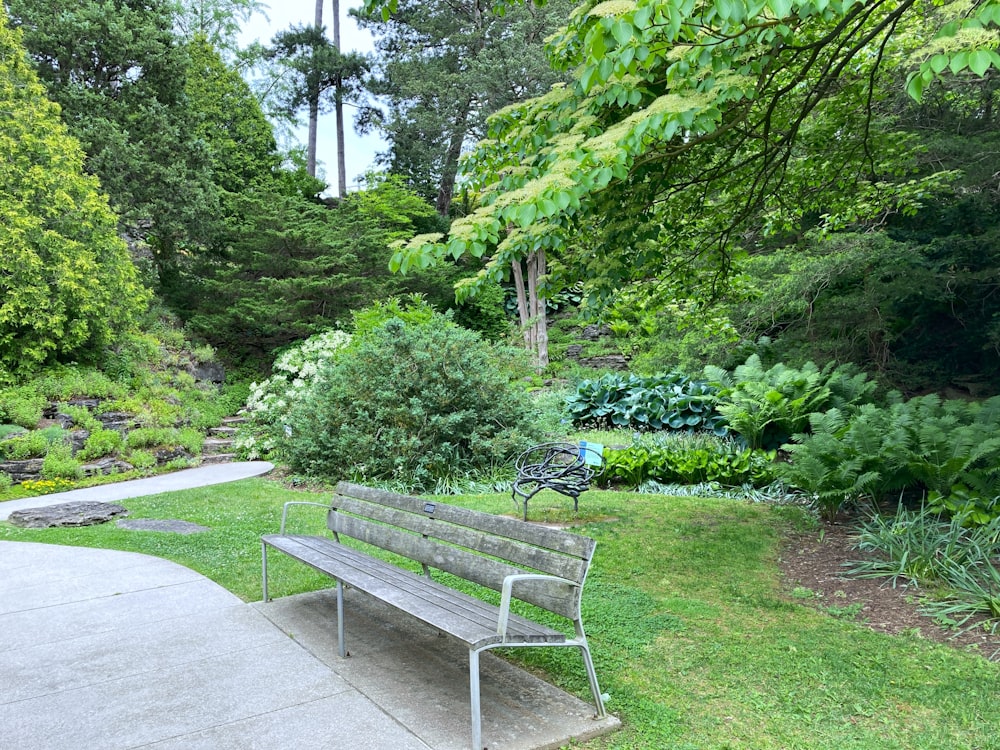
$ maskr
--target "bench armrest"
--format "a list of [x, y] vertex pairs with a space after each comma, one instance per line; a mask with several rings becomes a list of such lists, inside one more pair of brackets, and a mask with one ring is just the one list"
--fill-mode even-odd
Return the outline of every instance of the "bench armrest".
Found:
[[307, 501], [289, 501], [284, 503], [280, 526], [280, 533], [285, 534], [286, 523], [289, 507], [296, 505], [308, 505], [321, 507], [329, 511], [329, 505], [324, 503], [319, 503]]
[[506, 638], [506, 633], [510, 610], [513, 587], [515, 583], [532, 580], [552, 582], [575, 587], [579, 587], [578, 583], [556, 576], [541, 574], [513, 574], [505, 577], [502, 586], [497, 632], [502, 638]]

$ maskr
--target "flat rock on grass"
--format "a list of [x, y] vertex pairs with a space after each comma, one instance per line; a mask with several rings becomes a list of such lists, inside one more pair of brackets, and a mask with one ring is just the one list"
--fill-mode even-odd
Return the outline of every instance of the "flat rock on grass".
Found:
[[127, 515], [128, 510], [121, 505], [91, 501], [76, 501], [35, 508], [31, 508], [14, 511], [9, 515], [9, 520], [13, 525], [25, 528], [71, 527], [95, 525], [105, 523], [119, 516]]

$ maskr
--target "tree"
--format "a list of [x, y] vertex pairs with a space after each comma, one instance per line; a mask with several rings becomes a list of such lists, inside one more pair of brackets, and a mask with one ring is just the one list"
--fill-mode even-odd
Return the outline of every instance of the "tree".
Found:
[[0, 110], [0, 150], [6, 155], [0, 165], [0, 370], [22, 375], [47, 362], [98, 358], [103, 347], [113, 344], [122, 333], [134, 327], [150, 296], [139, 284], [125, 244], [116, 234], [116, 220], [95, 179], [83, 172], [84, 153], [60, 120], [58, 106], [49, 101], [28, 61], [19, 35], [8, 27], [5, 11], [0, 7]]
[[260, 191], [236, 195], [235, 219], [228, 236], [225, 253], [192, 267], [188, 320], [189, 328], [232, 355], [257, 363], [264, 361], [276, 350], [339, 323], [346, 324], [351, 311], [391, 295], [414, 291], [412, 281], [393, 276], [387, 271], [392, 241], [409, 239], [433, 213], [432, 209], [402, 186], [398, 179], [386, 179], [329, 206], [294, 195]]
[[369, 109], [361, 122], [362, 129], [381, 131], [390, 144], [390, 150], [379, 158], [393, 173], [405, 175], [412, 186], [428, 200], [433, 202], [441, 215], [448, 216], [453, 198], [461, 153], [486, 134], [485, 120], [490, 114], [510, 104], [542, 93], [566, 75], [548, 66], [543, 47], [544, 39], [566, 21], [571, 5], [567, 0], [555, 0], [542, 7], [519, 5], [502, 14], [476, 0], [458, 2], [403, 0], [388, 21], [375, 13], [356, 14], [359, 24], [372, 30], [379, 55], [371, 89], [388, 107], [386, 116]]
[[189, 72], [185, 84], [185, 95], [195, 119], [192, 134], [206, 146], [213, 183], [224, 192], [223, 197], [253, 189], [270, 188], [281, 165], [273, 130], [250, 88], [237, 71], [225, 63], [219, 52], [205, 36], [197, 35], [185, 45], [189, 58]]
[[[757, 238], [816, 226], [827, 231], [918, 209], [922, 197], [943, 179], [939, 174], [911, 180], [914, 139], [899, 135], [880, 104], [894, 72], [934, 45], [929, 15], [942, 23], [965, 6], [957, 2], [928, 4], [919, 0], [815, 3], [810, 0], [639, 0], [580, 5], [551, 47], [554, 66], [575, 72], [575, 82], [495, 115], [489, 136], [468, 159], [469, 186], [479, 194], [480, 208], [455, 223], [446, 241], [412, 243], [395, 257], [394, 265], [401, 270], [444, 256], [490, 257], [478, 281], [499, 278], [512, 263], [544, 249], [554, 269], [586, 278], [592, 301], [633, 280], [690, 274], [693, 269], [721, 278], [727, 275], [734, 250]], [[1000, 55], [979, 48], [996, 42], [996, 32], [985, 31], [991, 42], [976, 41], [976, 68], [971, 55], [950, 57], [956, 70], [984, 71], [981, 60], [1000, 66]], [[979, 5], [976, 16], [994, 24], [990, 2]]]
[[[359, 53], [344, 54], [326, 38], [323, 27], [318, 25], [307, 27], [293, 27], [276, 35], [272, 41], [271, 55], [292, 72], [294, 83], [284, 94], [284, 108], [290, 113], [307, 106], [311, 123], [319, 113], [327, 99], [333, 98], [335, 108], [361, 96], [361, 84], [369, 65], [367, 58]], [[338, 144], [338, 185], [341, 198], [346, 194], [346, 168], [342, 158], [342, 146]], [[315, 177], [315, 135], [311, 129], [308, 169]], [[320, 0], [317, 0], [317, 13], [320, 8]], [[338, 143], [344, 143], [341, 136]]]
[[189, 62], [186, 49], [173, 34], [173, 6], [166, 0], [84, 0], [70, 8], [43, 0], [8, 0], [13, 23], [23, 29], [25, 44], [51, 97], [61, 106], [64, 121], [87, 153], [86, 169], [98, 177], [127, 230], [149, 240], [161, 287], [168, 288], [178, 280], [178, 265], [187, 254], [198, 249], [203, 238], [217, 234], [219, 222], [219, 191], [212, 178], [208, 155], [201, 141], [194, 137], [197, 119], [184, 97]]
[[241, 30], [241, 24], [250, 20], [254, 15], [264, 12], [266, 6], [258, 0], [174, 0], [174, 27], [181, 38], [190, 41], [200, 37], [214, 48], [227, 54], [237, 52], [237, 37]]

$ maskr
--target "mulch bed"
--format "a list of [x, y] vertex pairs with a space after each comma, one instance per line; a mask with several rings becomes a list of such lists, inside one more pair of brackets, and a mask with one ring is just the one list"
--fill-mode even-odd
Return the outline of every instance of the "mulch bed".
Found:
[[848, 577], [845, 573], [845, 564], [866, 559], [866, 553], [853, 548], [854, 526], [842, 523], [825, 523], [820, 531], [792, 535], [786, 540], [779, 562], [784, 578], [786, 593], [794, 601], [826, 611], [832, 608], [850, 612], [860, 604], [860, 610], [853, 619], [878, 632], [913, 635], [961, 649], [972, 650], [995, 661], [1000, 661], [1000, 633], [991, 634], [976, 628], [959, 633], [943, 626], [919, 612], [920, 589], [899, 584], [895, 587], [886, 579], [867, 579]]

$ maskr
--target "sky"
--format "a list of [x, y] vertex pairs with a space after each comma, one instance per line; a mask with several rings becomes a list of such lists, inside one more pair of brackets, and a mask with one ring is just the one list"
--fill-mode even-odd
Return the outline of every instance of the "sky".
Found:
[[[266, 17], [258, 13], [246, 24], [239, 42], [244, 46], [257, 39], [263, 44], [269, 44], [274, 34], [293, 25], [305, 25], [313, 23], [315, 12], [315, 0], [274, 0], [267, 4]], [[376, 152], [384, 151], [387, 147], [378, 134], [359, 136], [353, 129], [355, 109], [350, 106], [345, 106], [345, 158], [348, 189], [358, 184], [358, 178], [372, 167]], [[320, 116], [318, 128], [317, 147], [318, 174], [331, 186], [326, 193], [336, 195], [336, 136], [333, 112]], [[351, 0], [341, 0], [341, 44], [343, 51], [371, 52], [374, 48], [370, 33], [359, 28], [354, 20], [347, 15], [349, 7], [361, 5]], [[294, 133], [299, 146], [306, 146], [307, 129], [303, 115], [303, 125]], [[326, 0], [324, 10], [324, 24], [330, 33], [332, 2]]]

